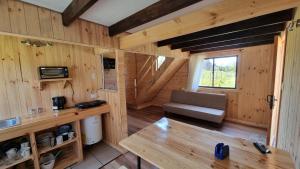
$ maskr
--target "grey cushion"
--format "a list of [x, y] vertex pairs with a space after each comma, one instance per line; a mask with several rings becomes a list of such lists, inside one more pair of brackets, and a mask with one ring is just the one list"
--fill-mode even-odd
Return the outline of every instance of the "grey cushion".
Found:
[[174, 103], [171, 102], [171, 103], [164, 104], [163, 107], [166, 112], [169, 112], [177, 114], [195, 118], [213, 122], [217, 123], [221, 123], [224, 118], [225, 114], [224, 110], [213, 109], [213, 108], [202, 107], [191, 105], [186, 104]]
[[197, 106], [203, 107], [212, 108], [223, 110], [225, 110], [226, 106], [226, 95], [224, 94], [214, 94], [210, 93], [192, 92], [178, 90], [174, 90], [176, 91], [172, 91], [171, 100], [171, 102], [179, 103]]

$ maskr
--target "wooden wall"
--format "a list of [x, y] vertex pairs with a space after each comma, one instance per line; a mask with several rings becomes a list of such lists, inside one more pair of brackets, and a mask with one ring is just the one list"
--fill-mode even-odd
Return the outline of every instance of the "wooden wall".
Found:
[[[127, 118], [125, 94], [124, 63], [124, 57], [122, 52], [118, 50], [114, 51], [117, 58], [117, 71], [118, 91], [112, 91], [103, 90], [102, 82], [101, 63], [99, 51], [105, 48], [118, 48], [118, 39], [109, 37], [107, 27], [82, 20], [76, 20], [73, 24], [68, 27], [63, 27], [60, 14], [43, 8], [21, 2], [17, 0], [0, 0], [1, 21], [0, 24], [0, 82], [0, 118], [6, 118], [18, 115], [26, 115], [29, 108], [43, 107], [46, 111], [51, 110], [52, 101], [50, 97], [61, 95], [66, 96], [68, 101], [67, 106], [73, 106], [74, 103], [97, 99], [97, 98], [106, 100], [111, 106], [111, 112], [104, 117], [104, 138], [110, 144], [118, 148], [118, 142], [123, 138], [127, 136]], [[68, 66], [70, 70], [70, 76], [74, 79], [71, 81], [74, 91], [74, 97], [70, 84], [63, 90], [61, 82], [49, 83], [41, 92], [38, 88], [37, 78], [38, 80], [37, 67], [40, 65]], [[55, 42], [53, 47], [42, 47], [38, 48], [25, 46], [19, 42], [26, 39], [32, 39]]]
[[126, 88], [126, 100], [127, 104], [134, 105], [135, 105], [136, 101], [135, 81], [135, 80], [137, 77], [136, 59], [136, 55], [138, 54], [132, 53], [127, 53], [126, 51], [125, 56], [125, 70]]
[[259, 127], [267, 128], [269, 126], [271, 115], [271, 111], [266, 101], [267, 95], [273, 95], [273, 83], [275, 60], [274, 49], [274, 45], [262, 45], [258, 46], [243, 48], [241, 49], [207, 53], [208, 57], [218, 56], [235, 55], [239, 55], [238, 62], [238, 66], [237, 89], [233, 90], [205, 90], [207, 91], [214, 92], [227, 93], [228, 97], [228, 102], [226, 116], [226, 120], [245, 124], [254, 126]]
[[[289, 151], [295, 161], [296, 167], [298, 169], [300, 169], [300, 109], [300, 105], [299, 101], [300, 95], [300, 50], [299, 46], [300, 40], [300, 27], [288, 32], [287, 39], [286, 54], [285, 61], [284, 76], [283, 83], [281, 104], [279, 124], [278, 141], [277, 146], [282, 149]], [[296, 13], [295, 20], [300, 19], [300, 6], [299, 6]]]
[[[123, 51], [117, 50], [112, 50], [115, 54], [116, 61], [117, 83], [117, 89], [116, 91], [104, 90], [98, 90], [98, 93], [99, 99], [106, 100], [111, 106], [111, 112], [108, 114], [104, 115], [104, 137], [107, 143], [108, 143], [121, 151], [125, 151], [119, 146], [119, 141], [120, 141], [128, 136], [127, 112], [126, 105], [126, 101], [125, 72], [125, 54]], [[95, 53], [98, 55], [99, 57], [99, 53]]]
[[107, 48], [118, 47], [118, 38], [110, 38], [108, 34], [108, 28], [104, 26], [79, 19], [74, 22], [68, 27], [64, 27], [62, 23], [62, 19], [61, 14], [44, 8], [35, 6], [30, 4], [24, 3], [18, 0], [0, 0], [0, 7], [1, 15], [0, 30], [1, 34], [7, 34], [27, 37], [34, 38], [43, 38], [47, 40], [57, 40], [60, 42], [70, 42], [104, 47]]
[[186, 62], [175, 74], [169, 82], [162, 88], [158, 94], [152, 101], [153, 105], [160, 106], [161, 106], [164, 104], [169, 102], [170, 101], [171, 93], [174, 90], [179, 90], [185, 88], [186, 88], [188, 75], [188, 62]]
[[[225, 51], [221, 51], [206, 53], [207, 57], [211, 57], [231, 55], [239, 55], [238, 72], [237, 89], [233, 90], [207, 89], [203, 88], [199, 90], [214, 93], [227, 93], [228, 97], [228, 103], [226, 119], [232, 121], [249, 125], [266, 128], [268, 127], [271, 112], [266, 101], [266, 96], [273, 93], [272, 83], [274, 64], [274, 56], [273, 51], [274, 45], [265, 45], [261, 46], [251, 47]], [[187, 64], [182, 67], [172, 79], [160, 92], [153, 101], [154, 104], [160, 106], [170, 100], [171, 90], [185, 88], [188, 74], [188, 68]]]
[[[93, 48], [71, 45], [58, 43], [54, 43], [54, 46], [36, 48], [38, 47], [27, 46], [21, 43], [22, 38], [0, 35], [0, 80], [1, 78], [0, 97], [0, 117], [3, 118], [18, 115], [25, 115], [28, 109], [33, 108], [41, 107], [48, 111], [52, 110], [52, 97], [63, 95], [67, 97], [67, 106], [73, 106], [74, 103], [92, 99], [90, 96], [102, 87], [101, 80], [102, 76], [100, 68], [100, 57], [95, 56]], [[68, 66], [70, 70], [70, 75], [73, 79], [72, 84], [74, 91], [74, 95], [72, 99], [72, 89], [70, 85], [65, 89], [62, 88], [62, 82], [55, 82], [47, 84], [42, 91], [39, 90], [38, 85], [38, 66]]]

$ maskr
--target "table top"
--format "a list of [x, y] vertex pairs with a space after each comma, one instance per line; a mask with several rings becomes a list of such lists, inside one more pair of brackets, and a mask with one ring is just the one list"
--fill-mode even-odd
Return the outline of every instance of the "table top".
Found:
[[[273, 169], [293, 169], [295, 168], [292, 160], [288, 152], [270, 147], [272, 154], [263, 155], [254, 147], [252, 142], [242, 139], [229, 136], [219, 132], [206, 129], [194, 126], [166, 118], [162, 118], [162, 119], [136, 133], [121, 141], [120, 145], [145, 160], [157, 167], [164, 169], [194, 169], [199, 168], [203, 169], [220, 168], [225, 169], [230, 168], [239, 169], [237, 168]], [[215, 144], [222, 142], [230, 146], [230, 153], [229, 158], [222, 160], [215, 159], [214, 154]]]

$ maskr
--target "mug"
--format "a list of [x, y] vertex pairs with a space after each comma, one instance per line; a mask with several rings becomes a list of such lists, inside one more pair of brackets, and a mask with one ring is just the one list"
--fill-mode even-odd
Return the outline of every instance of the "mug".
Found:
[[68, 139], [70, 140], [74, 138], [74, 132], [69, 132], [68, 135]]
[[25, 148], [29, 147], [29, 142], [25, 142], [21, 143], [21, 147], [20, 145], [21, 149], [21, 150]]
[[63, 140], [63, 141], [67, 141], [68, 139], [68, 133], [64, 133], [62, 134]]
[[7, 158], [10, 160], [14, 159], [15, 157], [16, 159], [17, 153], [17, 149], [16, 148], [12, 148], [7, 151], [6, 152]]
[[57, 136], [56, 139], [56, 144], [58, 145], [63, 143], [63, 136], [59, 135], [61, 136]]
[[53, 147], [55, 146], [55, 137], [51, 137], [49, 138], [50, 140], [50, 146]]
[[22, 149], [21, 152], [21, 156], [24, 158], [28, 158], [30, 155], [30, 149], [32, 148], [28, 147], [26, 147]]

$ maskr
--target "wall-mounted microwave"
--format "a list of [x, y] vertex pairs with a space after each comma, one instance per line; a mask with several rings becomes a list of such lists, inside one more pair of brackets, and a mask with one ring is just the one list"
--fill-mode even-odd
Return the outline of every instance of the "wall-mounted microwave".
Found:
[[62, 67], [58, 66], [40, 66], [38, 69], [40, 77], [40, 79], [47, 79], [64, 78], [68, 78], [69, 76], [69, 74], [68, 67], [60, 66]]

